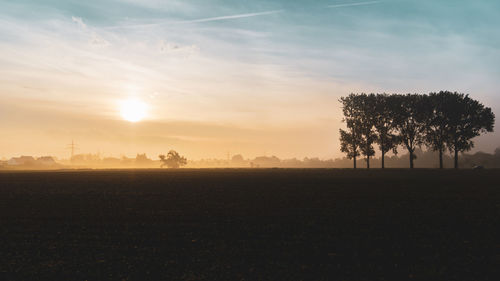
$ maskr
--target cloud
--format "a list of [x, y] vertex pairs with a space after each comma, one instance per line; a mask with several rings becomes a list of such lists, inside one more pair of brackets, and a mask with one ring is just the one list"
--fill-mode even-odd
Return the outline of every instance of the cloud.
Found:
[[107, 29], [128, 28], [133, 28], [154, 27], [168, 25], [183, 24], [198, 23], [205, 22], [218, 21], [236, 19], [253, 17], [269, 15], [281, 13], [285, 10], [271, 10], [273, 11], [268, 11], [252, 13], [239, 14], [223, 16], [215, 17], [203, 18], [190, 20], [171, 22], [173, 21], [167, 21], [169, 22], [163, 21], [154, 23], [144, 24], [124, 25], [108, 27]]
[[327, 8], [337, 8], [344, 7], [357, 6], [370, 5], [380, 3], [383, 1], [367, 1], [365, 2], [347, 3], [342, 4], [338, 4], [328, 5]]
[[167, 54], [174, 54], [182, 56], [187, 58], [191, 57], [199, 52], [199, 47], [195, 45], [183, 46], [182, 46], [178, 44], [166, 42], [167, 41], [162, 40], [160, 43], [159, 49], [160, 53]]
[[82, 18], [73, 16], [71, 18], [73, 22], [77, 23], [80, 28], [89, 36], [89, 44], [94, 47], [105, 47], [111, 45], [109, 42], [100, 36], [94, 31], [90, 31], [88, 27], [84, 22]]
[[78, 17], [72, 16], [72, 21], [78, 24], [79, 27], [85, 30], [86, 28], [87, 30], [87, 25], [84, 23], [82, 18]]
[[218, 21], [222, 20], [235, 19], [253, 17], [267, 15], [275, 14], [283, 12], [283, 10], [275, 10], [271, 11], [268, 11], [255, 13], [237, 14], [235, 15], [223, 16], [206, 18], [191, 20], [180, 22], [183, 23], [198, 23], [203, 22]]
[[94, 32], [93, 32], [89, 41], [90, 44], [95, 47], [105, 47], [111, 45], [109, 42], [98, 35]]

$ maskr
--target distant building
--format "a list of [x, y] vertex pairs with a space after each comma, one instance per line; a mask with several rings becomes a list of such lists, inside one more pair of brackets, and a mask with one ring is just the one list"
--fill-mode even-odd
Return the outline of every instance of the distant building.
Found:
[[34, 157], [30, 156], [22, 156], [20, 157], [14, 157], [7, 161], [6, 164], [8, 166], [53, 166], [57, 165], [57, 164], [54, 158], [50, 156], [46, 156], [40, 157], [36, 159]]
[[36, 163], [40, 165], [46, 166], [50, 166], [55, 165], [57, 164], [53, 157], [49, 156], [45, 156], [37, 158]]
[[121, 165], [121, 159], [112, 157], [107, 157], [102, 160], [103, 165], [106, 166], [111, 166], [116, 167]]
[[31, 156], [22, 156], [20, 157], [14, 157], [9, 160], [8, 159], [7, 165], [12, 166], [28, 165], [32, 165], [35, 164], [36, 160]]

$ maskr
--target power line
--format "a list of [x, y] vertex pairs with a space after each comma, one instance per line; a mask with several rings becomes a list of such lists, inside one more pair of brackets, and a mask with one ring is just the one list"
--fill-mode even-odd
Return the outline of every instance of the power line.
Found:
[[69, 144], [67, 145], [67, 149], [71, 149], [71, 161], [74, 157], [75, 150], [78, 150], [79, 149], [77, 144], [75, 144], [73, 140], [72, 140], [71, 144]]

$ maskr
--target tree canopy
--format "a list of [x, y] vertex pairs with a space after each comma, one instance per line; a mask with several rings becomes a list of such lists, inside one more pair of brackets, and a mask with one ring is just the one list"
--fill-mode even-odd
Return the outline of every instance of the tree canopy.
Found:
[[454, 92], [443, 91], [436, 93], [431, 93], [427, 95], [415, 94], [351, 94], [340, 99], [344, 116], [343, 121], [346, 125], [347, 130], [340, 129], [341, 151], [345, 153], [349, 159], [353, 159], [356, 168], [356, 156], [364, 155], [369, 169], [369, 160], [375, 153], [373, 144], [377, 143], [382, 155], [382, 167], [384, 167], [384, 157], [387, 152], [397, 153], [398, 146], [402, 146], [410, 154], [410, 168], [414, 168], [415, 150], [425, 144], [430, 150], [439, 151], [439, 159], [440, 167], [443, 168], [443, 152], [447, 149], [455, 154], [455, 168], [458, 168], [458, 153], [470, 150], [474, 145], [473, 139], [481, 134], [493, 131], [495, 117], [491, 109], [465, 94]]
[[360, 115], [360, 109], [356, 101], [356, 95], [352, 94], [347, 97], [343, 97], [339, 100], [342, 104], [342, 109], [344, 116], [343, 120], [346, 124], [347, 130], [339, 129], [340, 135], [341, 151], [347, 154], [348, 159], [353, 159], [353, 167], [356, 168], [357, 166], [356, 161], [358, 156], [360, 156], [360, 148], [362, 135], [360, 118], [357, 117]]
[[161, 167], [167, 166], [169, 168], [178, 168], [187, 164], [187, 159], [174, 150], [170, 150], [166, 156], [164, 155], [159, 155], [160, 160], [162, 164], [161, 163]]

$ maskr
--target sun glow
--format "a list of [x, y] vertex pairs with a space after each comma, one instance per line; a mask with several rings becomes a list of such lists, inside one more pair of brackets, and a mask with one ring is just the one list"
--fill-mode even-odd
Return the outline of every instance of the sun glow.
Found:
[[146, 117], [147, 111], [147, 105], [143, 102], [141, 100], [135, 99], [128, 99], [130, 100], [123, 101], [121, 104], [120, 113], [123, 119], [130, 122], [138, 122], [142, 120]]

